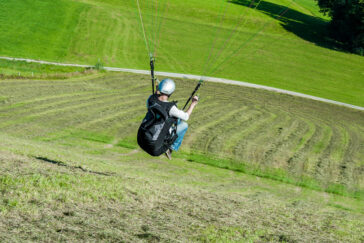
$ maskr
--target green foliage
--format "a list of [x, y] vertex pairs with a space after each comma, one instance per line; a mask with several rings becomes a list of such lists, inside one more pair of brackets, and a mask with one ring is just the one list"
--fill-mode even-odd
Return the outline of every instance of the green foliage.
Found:
[[332, 18], [331, 23], [331, 32], [332, 36], [338, 40], [343, 43], [352, 51], [360, 55], [364, 55], [364, 1], [362, 0], [316, 0], [318, 3], [323, 13], [327, 14]]
[[95, 64], [94, 69], [100, 71], [104, 70], [104, 66], [102, 62], [99, 60], [97, 60], [99, 61]]

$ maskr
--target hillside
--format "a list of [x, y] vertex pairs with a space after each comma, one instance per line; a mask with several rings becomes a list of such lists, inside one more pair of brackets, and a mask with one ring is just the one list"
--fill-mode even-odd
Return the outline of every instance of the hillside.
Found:
[[[261, 1], [255, 4], [245, 0], [235, 0], [228, 3], [215, 0], [205, 0], [175, 1], [160, 0], [156, 1], [140, 1], [147, 35], [152, 41], [148, 44], [159, 46], [157, 53], [157, 70], [164, 71], [210, 75], [272, 86], [357, 105], [364, 106], [363, 57], [336, 51], [334, 46], [324, 38], [326, 19], [321, 16], [313, 0], [296, 1], [280, 0]], [[12, 1], [0, 0], [0, 47], [0, 55], [85, 64], [95, 64], [99, 60], [109, 66], [149, 69], [146, 48], [143, 39], [135, 1], [93, 0], [74, 1], [70, 0], [56, 0]], [[279, 19], [279, 13], [287, 7], [288, 11]], [[236, 33], [229, 43], [231, 33]], [[162, 25], [155, 24], [162, 20]]]
[[[148, 76], [102, 73], [62, 80], [0, 80], [0, 88], [0, 204], [0, 241], [143, 241], [147, 242], [170, 241], [230, 241], [319, 242], [326, 241], [359, 242], [363, 240], [362, 230], [364, 223], [362, 190], [363, 186], [363, 151], [358, 149], [363, 142], [363, 112], [270, 92], [234, 86], [206, 83], [201, 92], [201, 101], [190, 121], [190, 128], [181, 152], [173, 154], [172, 162], [163, 157], [153, 158], [137, 149], [135, 138], [137, 127], [145, 112], [145, 99], [151, 91]], [[174, 97], [183, 103], [195, 83], [177, 80], [178, 91]], [[131, 84], [129, 80], [141, 80]]]

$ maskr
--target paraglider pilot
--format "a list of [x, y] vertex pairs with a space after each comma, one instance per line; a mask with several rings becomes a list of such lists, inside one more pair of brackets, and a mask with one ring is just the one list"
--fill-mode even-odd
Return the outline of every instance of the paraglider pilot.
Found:
[[192, 97], [192, 102], [186, 112], [182, 110], [178, 109], [175, 102], [169, 102], [168, 100], [175, 90], [175, 84], [173, 80], [168, 78], [161, 81], [157, 88], [157, 92], [149, 97], [147, 101], [147, 105], [148, 111], [138, 131], [138, 143], [140, 147], [152, 156], [158, 156], [164, 153], [170, 160], [172, 151], [178, 151], [182, 143], [185, 133], [187, 132], [188, 126], [187, 122], [198, 102], [198, 97], [196, 96]]

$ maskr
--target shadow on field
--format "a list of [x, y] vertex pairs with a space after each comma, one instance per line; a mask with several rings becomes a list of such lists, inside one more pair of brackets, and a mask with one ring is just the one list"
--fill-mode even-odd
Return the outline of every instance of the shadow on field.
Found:
[[111, 173], [107, 173], [94, 171], [88, 170], [80, 166], [72, 166], [65, 163], [61, 161], [58, 161], [54, 160], [44, 157], [33, 157], [36, 159], [45, 162], [50, 163], [55, 165], [69, 168], [73, 169], [77, 169], [87, 173], [89, 173], [106, 176], [110, 176], [112, 175]]
[[288, 31], [293, 33], [299, 37], [307, 41], [314, 43], [319, 46], [327, 48], [336, 50], [341, 49], [339, 45], [332, 40], [328, 35], [327, 27], [329, 22], [319, 17], [310, 16], [285, 6], [265, 1], [251, 0], [229, 0], [231, 3], [245, 6], [246, 7], [255, 8], [260, 11], [269, 16], [280, 21], [282, 26]]

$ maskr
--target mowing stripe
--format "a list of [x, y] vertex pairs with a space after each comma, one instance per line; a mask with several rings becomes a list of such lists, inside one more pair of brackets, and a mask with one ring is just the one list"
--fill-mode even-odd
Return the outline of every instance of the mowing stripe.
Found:
[[229, 139], [224, 145], [222, 150], [226, 153], [231, 154], [233, 151], [233, 147], [235, 147], [242, 139], [256, 128], [258, 128], [259, 124], [263, 122], [268, 118], [272, 118], [272, 113], [271, 113], [264, 111], [260, 111], [256, 113], [252, 113], [252, 116], [248, 117], [247, 118], [247, 119], [243, 121], [244, 127], [243, 129], [238, 132], [232, 135]]
[[[228, 84], [247, 87], [266, 90], [268, 91], [280, 93], [318, 101], [332, 104], [347, 107], [352, 109], [364, 111], [364, 107], [354, 105], [319, 97], [314, 96], [292, 91], [261, 85], [241, 81], [212, 77], [204, 77], [204, 81]], [[38, 63], [49, 65], [67, 66], [82, 67], [87, 68], [91, 68], [94, 66], [89, 65], [71, 64], [43, 61], [38, 60], [21, 58], [3, 57], [0, 56], [0, 59], [15, 61], [22, 61]], [[186, 74], [166, 72], [155, 72], [156, 75], [161, 76], [179, 78], [186, 79], [199, 80], [201, 76], [200, 75]], [[143, 70], [123, 68], [109, 67], [103, 68], [108, 71], [123, 72], [134, 73], [139, 74], [150, 75], [150, 70]]]
[[238, 133], [236, 137], [235, 144], [234, 143], [230, 143], [228, 149], [234, 148], [233, 149], [233, 153], [235, 156], [239, 156], [244, 150], [238, 150], [239, 147], [240, 149], [242, 144], [244, 147], [245, 141], [251, 140], [250, 139], [256, 132], [258, 130], [265, 126], [268, 123], [273, 122], [276, 118], [277, 120], [277, 115], [273, 113], [266, 113], [269, 114], [269, 115], [255, 122], [250, 126], [245, 129], [242, 133]]
[[[230, 118], [241, 111], [246, 109], [246, 107], [242, 107], [244, 108], [232, 110], [231, 111], [220, 116], [219, 118], [215, 119], [210, 119], [209, 117], [209, 122], [204, 123], [204, 126], [200, 126], [194, 131], [193, 135], [188, 136], [185, 143], [190, 144], [191, 142], [197, 134], [199, 134], [206, 130], [207, 130], [212, 127], [214, 127], [218, 124], [222, 123], [226, 123]], [[230, 106], [231, 107], [225, 107], [226, 110], [230, 110], [231, 109], [228, 108], [233, 107], [231, 103]], [[214, 114], [213, 111], [212, 114]]]
[[[108, 91], [106, 95], [105, 93], [107, 92], [99, 92], [97, 93], [88, 93], [77, 95], [70, 96], [72, 95], [70, 95], [58, 97], [55, 99], [48, 99], [40, 100], [33, 102], [28, 102], [26, 106], [24, 105], [18, 105], [12, 106], [6, 110], [12, 113], [9, 114], [13, 115], [22, 115], [30, 113], [39, 110], [45, 109], [49, 109], [53, 108], [57, 106], [64, 105], [68, 103], [87, 101], [89, 99], [106, 97], [110, 95], [112, 93]], [[38, 103], [36, 102], [42, 102], [39, 104], [35, 104], [33, 103]], [[117, 94], [117, 91], [113, 93]], [[69, 98], [67, 99], [62, 99], [64, 98]], [[23, 104], [21, 103], [16, 103], [19, 104]], [[27, 106], [30, 105], [32, 106]]]
[[[8, 121], [0, 125], [0, 128], [5, 128], [5, 127], [19, 124], [27, 122], [30, 122], [38, 118], [44, 117], [45, 116], [49, 117], [48, 116], [53, 113], [53, 116], [59, 116], [61, 112], [63, 112], [68, 111], [73, 113], [74, 115], [74, 109], [79, 109], [97, 105], [98, 104], [102, 104], [110, 98], [111, 99], [116, 99], [121, 98], [112, 96], [113, 97], [109, 97], [107, 100], [103, 100], [90, 103], [82, 104], [78, 104], [70, 106], [60, 108], [51, 110], [48, 110], [34, 114], [15, 120]], [[62, 114], [63, 118], [64, 114]]]
[[46, 112], [58, 110], [54, 108], [61, 106], [63, 109], [64, 105], [82, 102], [87, 102], [91, 100], [99, 99], [108, 97], [111, 95], [109, 94], [101, 94], [97, 95], [91, 94], [93, 95], [88, 95], [79, 97], [79, 96], [72, 97], [73, 99], [62, 100], [57, 102], [40, 105], [29, 108], [23, 109], [16, 113], [14, 114], [18, 115], [15, 117], [23, 117], [28, 114], [33, 114], [30, 116], [32, 116]]

